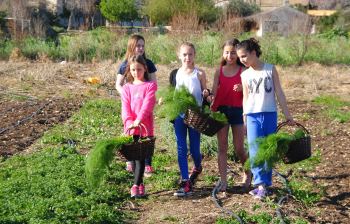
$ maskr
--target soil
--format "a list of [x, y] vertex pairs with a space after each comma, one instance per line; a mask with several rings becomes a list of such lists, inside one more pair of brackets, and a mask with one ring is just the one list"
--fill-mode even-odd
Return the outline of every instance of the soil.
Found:
[[[16, 154], [30, 151], [30, 146], [48, 130], [53, 126], [66, 120], [79, 109], [86, 97], [115, 97], [117, 93], [113, 89], [114, 72], [118, 64], [110, 62], [95, 64], [87, 64], [40, 62], [0, 62], [0, 76], [2, 81], [0, 85], [0, 156], [6, 157]], [[350, 94], [348, 78], [350, 73], [350, 68], [346, 66], [334, 66], [328, 67], [315, 64], [294, 68], [278, 68], [291, 112], [297, 121], [303, 124], [311, 133], [313, 154], [319, 149], [322, 159], [314, 171], [301, 173], [300, 178], [311, 182], [324, 192], [324, 196], [315, 205], [308, 207], [291, 197], [282, 204], [281, 209], [284, 216], [291, 219], [301, 217], [312, 223], [350, 223], [350, 149], [350, 123], [340, 123], [329, 118], [324, 112], [324, 108], [311, 102], [312, 97], [324, 94], [331, 94], [346, 99]], [[132, 207], [137, 207], [139, 218], [135, 223], [213, 223], [220, 217], [227, 217], [226, 213], [216, 206], [212, 199], [212, 192], [213, 186], [207, 186], [200, 177], [196, 185], [194, 195], [185, 199], [179, 199], [172, 196], [174, 191], [158, 192], [149, 192], [148, 200], [135, 201]], [[229, 186], [227, 196], [220, 199], [224, 208], [234, 211], [244, 210], [251, 214], [260, 213], [264, 211], [276, 216], [272, 203], [255, 201], [236, 184]], [[217, 175], [216, 157], [205, 157], [203, 163], [204, 169], [203, 173]], [[230, 161], [230, 175], [236, 182], [240, 180], [241, 165]], [[167, 81], [167, 74], [171, 69], [166, 66], [158, 66], [159, 85], [164, 85]], [[273, 192], [278, 192], [284, 190], [283, 181], [275, 175]], [[86, 79], [95, 75], [100, 79], [100, 84], [96, 85], [89, 84]], [[278, 201], [277, 193], [269, 197], [272, 201]], [[213, 69], [207, 68], [209, 74], [213, 74]], [[292, 173], [294, 169], [290, 169], [287, 176]], [[349, 112], [349, 107], [343, 109]]]

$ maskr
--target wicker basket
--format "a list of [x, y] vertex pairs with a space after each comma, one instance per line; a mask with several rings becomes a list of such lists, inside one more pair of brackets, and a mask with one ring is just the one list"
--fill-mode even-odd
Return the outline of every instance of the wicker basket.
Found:
[[[145, 138], [139, 138], [139, 140], [135, 142], [124, 144], [119, 151], [119, 152], [123, 157], [129, 161], [138, 160], [143, 160], [146, 158], [153, 156], [155, 146], [155, 142], [156, 138], [154, 137], [147, 137]], [[143, 127], [146, 131], [146, 135], [148, 135], [148, 132], [146, 128], [142, 123], [140, 126], [139, 124], [140, 134]]]
[[185, 112], [184, 123], [193, 128], [199, 132], [208, 136], [212, 136], [218, 132], [219, 130], [223, 128], [225, 124], [216, 120], [212, 118], [208, 115], [189, 109]]
[[[290, 142], [288, 151], [283, 159], [283, 163], [290, 164], [295, 163], [306, 159], [310, 157], [311, 155], [311, 139], [309, 131], [302, 125], [298, 123], [294, 123], [303, 130], [305, 134], [305, 137], [297, 139], [291, 142]], [[283, 122], [277, 126], [277, 133], [283, 126], [287, 125], [287, 122]]]

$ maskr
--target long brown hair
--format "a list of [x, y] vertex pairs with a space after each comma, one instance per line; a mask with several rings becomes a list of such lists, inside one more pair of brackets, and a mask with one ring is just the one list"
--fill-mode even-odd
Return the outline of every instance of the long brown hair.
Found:
[[[143, 36], [137, 34], [133, 34], [129, 39], [128, 41], [126, 54], [125, 55], [125, 60], [127, 60], [134, 55], [135, 55], [135, 51], [137, 44], [137, 43], [139, 40], [143, 40], [145, 43], [145, 40]], [[145, 52], [142, 56], [146, 59], [146, 57]]]
[[131, 74], [130, 69], [130, 65], [134, 63], [138, 63], [143, 65], [145, 69], [144, 76], [145, 81], [149, 81], [150, 79], [147, 67], [146, 61], [142, 55], [134, 55], [129, 58], [127, 66], [125, 73], [127, 82], [130, 83], [132, 83], [134, 81], [134, 77]]
[[[236, 50], [236, 45], [240, 43], [238, 39], [234, 38], [235, 39], [231, 39], [226, 41], [225, 42], [222, 46], [222, 49], [223, 51], [226, 46], [231, 46], [235, 48]], [[220, 65], [223, 66], [227, 64], [227, 62], [222, 56], [221, 60]], [[236, 63], [240, 66], [245, 66], [239, 61], [241, 60], [237, 57]]]

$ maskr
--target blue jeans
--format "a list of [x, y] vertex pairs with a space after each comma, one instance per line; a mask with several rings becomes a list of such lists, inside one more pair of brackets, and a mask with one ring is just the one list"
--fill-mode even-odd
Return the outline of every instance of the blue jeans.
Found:
[[258, 145], [256, 139], [260, 137], [264, 137], [270, 134], [275, 133], [277, 125], [277, 112], [262, 112], [260, 113], [247, 114], [247, 138], [249, 149], [249, 155], [251, 162], [251, 171], [253, 175], [253, 185], [263, 185], [268, 186], [272, 185], [272, 170], [268, 168], [266, 164], [259, 166], [253, 166], [252, 159], [256, 156], [258, 149]]
[[187, 126], [184, 122], [183, 118], [179, 115], [174, 121], [174, 126], [176, 138], [178, 155], [178, 162], [182, 179], [185, 180], [189, 179], [188, 165], [187, 154], [188, 149], [187, 148], [187, 131], [189, 135], [190, 149], [190, 151], [191, 155], [194, 162], [195, 167], [199, 168], [201, 165], [201, 159], [202, 161], [200, 150], [200, 133], [198, 132], [194, 129]]

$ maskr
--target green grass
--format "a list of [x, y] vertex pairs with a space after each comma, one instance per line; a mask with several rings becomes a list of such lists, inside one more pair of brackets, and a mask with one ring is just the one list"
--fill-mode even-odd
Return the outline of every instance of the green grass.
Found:
[[301, 179], [297, 180], [293, 180], [289, 182], [289, 187], [291, 188], [293, 196], [298, 200], [302, 202], [304, 205], [308, 206], [312, 205], [320, 200], [323, 194], [323, 189], [322, 191], [321, 187], [315, 186], [315, 184], [311, 182], [307, 179]]
[[326, 111], [325, 112], [328, 117], [341, 123], [349, 122], [350, 118], [350, 110], [349, 112], [350, 102], [348, 101], [344, 101], [339, 99], [335, 96], [329, 96], [323, 95], [325, 96], [320, 96], [315, 98], [312, 102], [316, 104], [321, 105], [326, 107]]
[[177, 186], [177, 181], [179, 178], [179, 173], [177, 169], [177, 157], [170, 154], [160, 153], [156, 153], [152, 160], [152, 166], [153, 166], [155, 170], [155, 174], [150, 177], [145, 179], [145, 184], [149, 186], [151, 186], [153, 192], [158, 191], [173, 189]]
[[202, 177], [202, 178], [206, 185], [213, 186], [214, 186], [217, 181], [219, 180], [219, 176], [217, 175], [212, 175], [204, 174]]
[[127, 216], [114, 208], [121, 207], [121, 202], [128, 196], [125, 190], [126, 186], [120, 183], [128, 183], [129, 179], [123, 168], [120, 164], [115, 164], [111, 169], [115, 177], [95, 191], [90, 191], [85, 180], [84, 171], [85, 157], [77, 153], [74, 148], [66, 147], [59, 147], [57, 148], [49, 148], [39, 152], [26, 156], [14, 156], [1, 164], [0, 173], [0, 202], [2, 206], [0, 213], [0, 219], [2, 223], [96, 223], [100, 222], [111, 223], [117, 223], [122, 221]]
[[321, 154], [320, 150], [314, 150], [312, 156], [308, 159], [298, 162], [298, 163], [286, 165], [286, 164], [279, 166], [279, 171], [283, 173], [291, 169], [295, 172], [288, 178], [289, 182], [289, 186], [295, 199], [301, 202], [306, 206], [312, 206], [316, 202], [320, 200], [324, 193], [322, 186], [317, 185], [309, 179], [304, 177], [304, 173], [309, 172], [315, 170], [316, 166], [321, 163]]
[[[241, 210], [236, 213], [239, 217], [240, 217], [244, 224], [245, 223], [256, 223], [263, 224], [278, 223], [276, 218], [273, 218], [272, 215], [269, 214], [265, 212], [262, 212], [255, 214], [252, 215], [248, 214], [248, 212], [244, 210]], [[220, 218], [216, 220], [216, 224], [239, 224], [239, 223], [236, 219], [232, 217], [233, 218]]]
[[[42, 149], [28, 155], [16, 155], [8, 159], [2, 159], [0, 166], [0, 203], [2, 207], [0, 211], [0, 223], [121, 223], [132, 216], [121, 210], [123, 201], [128, 200], [129, 196], [128, 192], [133, 177], [124, 170], [125, 163], [119, 162], [112, 162], [105, 180], [96, 190], [90, 188], [87, 183], [84, 169], [86, 157], [78, 152], [82, 149], [89, 149], [97, 139], [101, 139], [118, 135], [121, 129], [120, 104], [114, 100], [101, 100], [88, 101], [80, 111], [67, 122], [46, 133], [37, 147]], [[67, 144], [67, 140], [72, 138], [76, 141], [76, 147], [72, 147]]]
[[[91, 31], [73, 34], [65, 33], [61, 33], [56, 42], [43, 40], [30, 37], [17, 42], [5, 40], [0, 40], [0, 59], [8, 59], [14, 47], [18, 47], [24, 56], [30, 59], [36, 59], [42, 55], [47, 56], [54, 61], [61, 60], [84, 62], [107, 60], [115, 61], [124, 57], [129, 34], [122, 34], [113, 32], [103, 28], [98, 28]], [[350, 64], [350, 38], [337, 37], [330, 39], [315, 35], [309, 36], [296, 35], [288, 37], [284, 37], [276, 35], [267, 35], [259, 39], [263, 53], [261, 58], [269, 63], [281, 65], [296, 65], [303, 62], [315, 62], [323, 64]], [[147, 56], [157, 64], [170, 64], [179, 60], [176, 53], [179, 46], [183, 41], [189, 41], [195, 44], [196, 50], [196, 64], [211, 66], [218, 64], [221, 58], [222, 51], [221, 47], [228, 36], [228, 34], [207, 31], [196, 34], [166, 34], [144, 33], [146, 41], [146, 48]], [[237, 37], [241, 40], [254, 36], [250, 33], [244, 33]], [[303, 55], [303, 50], [307, 45], [307, 51]]]
[[76, 148], [80, 149], [91, 148], [98, 139], [106, 139], [112, 136], [119, 136], [122, 132], [123, 126], [121, 122], [120, 107], [120, 102], [115, 100], [91, 100], [86, 103], [77, 114], [73, 115], [72, 117], [64, 127], [55, 127], [49, 132], [45, 133], [41, 140], [44, 145], [48, 145], [52, 144], [55, 145], [59, 143], [63, 144], [70, 139], [78, 143]]

